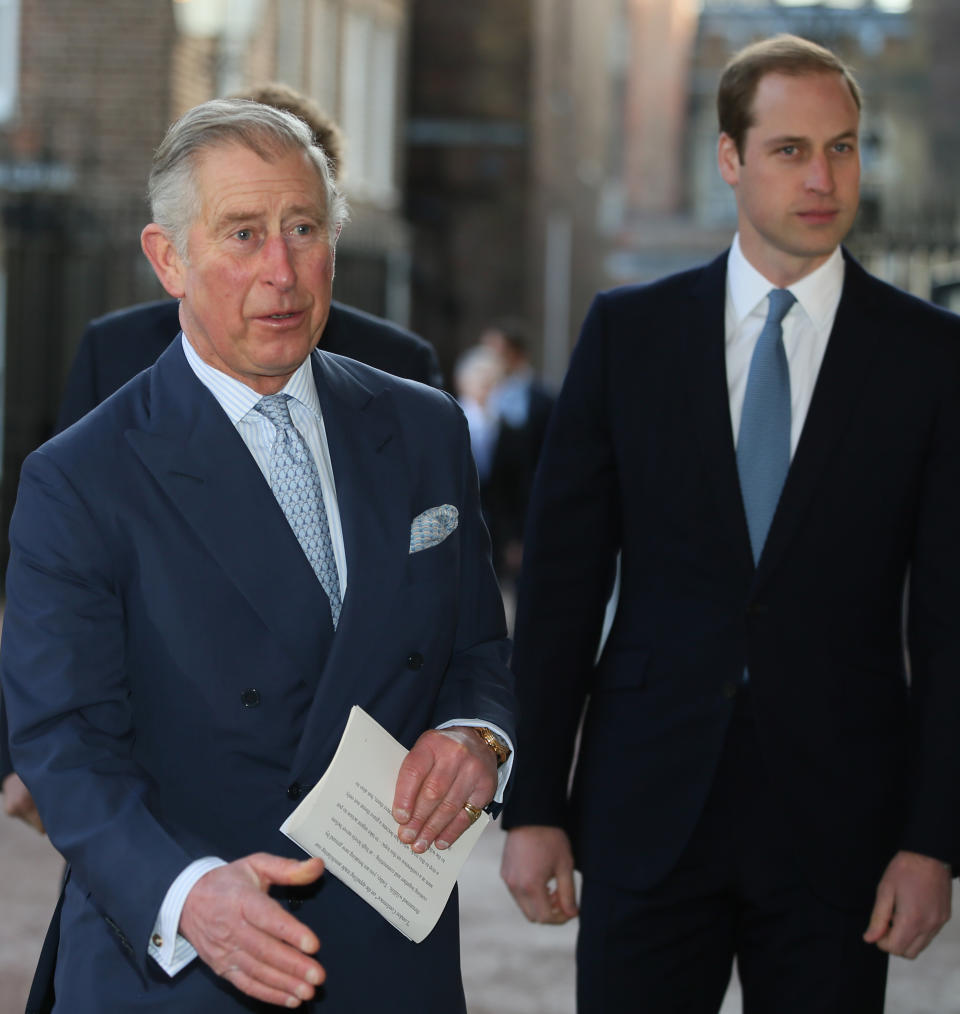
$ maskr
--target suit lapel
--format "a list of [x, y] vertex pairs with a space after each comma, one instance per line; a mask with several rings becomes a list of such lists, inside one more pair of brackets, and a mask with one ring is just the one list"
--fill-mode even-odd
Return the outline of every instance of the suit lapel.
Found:
[[757, 580], [762, 581], [771, 573], [801, 522], [805, 510], [814, 494], [832, 456], [841, 442], [842, 431], [859, 408], [865, 382], [874, 361], [872, 336], [883, 323], [870, 323], [869, 275], [847, 254], [842, 296], [818, 376], [804, 426], [758, 566]]
[[150, 391], [150, 427], [129, 431], [126, 438], [213, 559], [300, 668], [308, 685], [315, 685], [318, 674], [318, 653], [324, 641], [319, 626], [304, 623], [304, 614], [328, 607], [327, 599], [260, 470], [225, 413], [189, 367], [177, 342], [160, 357], [152, 375]]
[[687, 319], [678, 321], [678, 330], [685, 342], [684, 357], [679, 366], [687, 380], [687, 412], [705, 460], [705, 470], [713, 496], [716, 515], [739, 559], [753, 563], [739, 483], [730, 415], [729, 395], [726, 372], [725, 315], [727, 251], [705, 267], [692, 288], [692, 296], [684, 310]]
[[[371, 392], [333, 357], [315, 352], [313, 366], [335, 478], [347, 565], [347, 588], [340, 620], [293, 767], [296, 772], [315, 749], [321, 737], [339, 736], [343, 726], [331, 727], [331, 716], [346, 719], [350, 706], [360, 700], [366, 654], [378, 644], [378, 635], [405, 572], [409, 543], [409, 483], [392, 396], [389, 391]], [[333, 749], [337, 740], [331, 739], [328, 745]]]

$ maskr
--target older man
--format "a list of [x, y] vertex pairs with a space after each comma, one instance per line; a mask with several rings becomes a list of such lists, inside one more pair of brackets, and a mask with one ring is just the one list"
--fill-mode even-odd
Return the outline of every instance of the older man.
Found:
[[157, 153], [150, 184], [154, 222], [142, 232], [143, 249], [168, 293], [180, 299], [182, 335], [146, 373], [27, 459], [12, 525], [3, 671], [14, 761], [34, 795], [52, 840], [72, 864], [63, 902], [55, 984], [57, 1012], [260, 1010], [259, 1002], [327, 1011], [463, 1011], [455, 901], [424, 944], [412, 945], [313, 860], [302, 862], [277, 828], [329, 762], [352, 704], [360, 704], [411, 749], [398, 778], [394, 809], [401, 838], [417, 851], [448, 846], [468, 827], [473, 811], [499, 798], [509, 772], [513, 706], [500, 601], [490, 564], [464, 421], [450, 397], [315, 349], [329, 312], [335, 243], [345, 212], [323, 155], [300, 120], [256, 103], [221, 99], [196, 108], [172, 127]]
[[[178, 299], [166, 299], [117, 310], [91, 321], [84, 330], [64, 388], [54, 432], [59, 432], [76, 421], [138, 373], [152, 364], [180, 332]], [[442, 376], [433, 346], [425, 339], [391, 322], [333, 300], [319, 344], [323, 349], [363, 362], [398, 376], [442, 387]], [[306, 96], [281, 83], [267, 81], [232, 97], [251, 99], [291, 113], [305, 121], [325, 154], [334, 182], [343, 161], [343, 139], [338, 125]], [[14, 769], [9, 754], [7, 725], [3, 701], [0, 695], [0, 788], [5, 812], [43, 830], [33, 799]]]

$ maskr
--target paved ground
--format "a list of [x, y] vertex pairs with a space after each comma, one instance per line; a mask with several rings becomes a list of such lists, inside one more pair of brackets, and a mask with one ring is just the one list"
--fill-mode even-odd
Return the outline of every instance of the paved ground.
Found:
[[[530, 926], [515, 907], [497, 874], [503, 834], [494, 826], [485, 833], [461, 876], [463, 965], [470, 1014], [573, 1014], [573, 955], [575, 927]], [[23, 1002], [48, 918], [56, 897], [61, 861], [46, 842], [29, 829], [0, 815], [0, 1014], [22, 1014]], [[960, 1014], [960, 918], [956, 919], [917, 962], [893, 962], [886, 1014]], [[733, 982], [721, 1014], [740, 1014], [739, 993]], [[956, 891], [953, 907], [960, 914], [960, 891]]]

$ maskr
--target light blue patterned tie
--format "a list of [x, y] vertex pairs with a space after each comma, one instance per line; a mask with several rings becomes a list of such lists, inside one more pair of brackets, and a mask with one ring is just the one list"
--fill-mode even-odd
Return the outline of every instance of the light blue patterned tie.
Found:
[[744, 400], [737, 445], [737, 464], [754, 561], [758, 562], [790, 466], [791, 403], [789, 371], [782, 337], [782, 321], [796, 299], [787, 289], [775, 289], [769, 293], [769, 311], [752, 356]]
[[293, 424], [287, 403], [289, 396], [284, 393], [263, 397], [254, 407], [274, 425], [276, 432], [271, 448], [270, 463], [271, 488], [307, 558], [329, 599], [333, 626], [337, 626], [341, 609], [340, 587], [319, 475], [314, 458], [302, 437]]

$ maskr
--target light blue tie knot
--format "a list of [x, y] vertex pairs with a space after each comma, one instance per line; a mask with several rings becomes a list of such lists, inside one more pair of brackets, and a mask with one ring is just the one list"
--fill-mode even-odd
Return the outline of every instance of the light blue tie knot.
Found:
[[270, 484], [275, 496], [329, 600], [333, 625], [337, 626], [341, 609], [340, 587], [319, 474], [313, 455], [292, 422], [286, 393], [264, 396], [254, 407], [273, 424], [276, 430], [270, 456]]
[[768, 314], [751, 359], [737, 443], [737, 465], [754, 562], [759, 560], [790, 465], [791, 403], [789, 370], [782, 338], [782, 321], [795, 301], [795, 296], [787, 289], [775, 289], [770, 292]]

